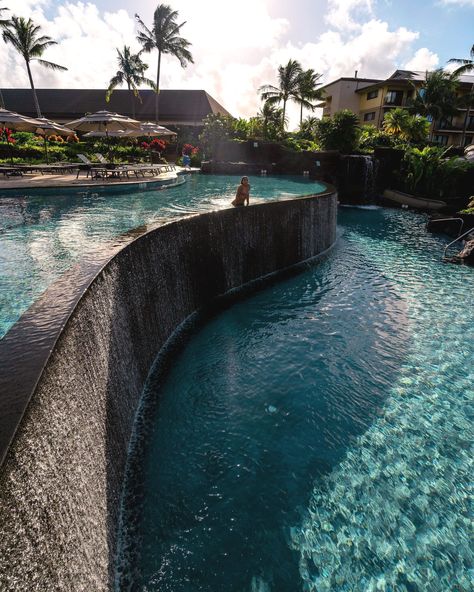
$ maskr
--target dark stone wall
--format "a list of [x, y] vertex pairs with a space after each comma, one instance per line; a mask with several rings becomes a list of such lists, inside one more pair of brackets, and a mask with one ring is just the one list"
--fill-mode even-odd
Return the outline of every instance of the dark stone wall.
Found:
[[325, 195], [256, 205], [195, 216], [160, 227], [144, 234], [119, 251], [96, 276], [74, 309], [51, 354], [11, 446], [0, 474], [0, 589], [5, 592], [103, 591], [112, 589], [120, 499], [128, 448], [138, 405], [148, 372], [158, 352], [178, 326], [192, 313], [209, 304], [216, 296], [320, 254], [334, 243], [336, 236], [337, 197], [334, 192]]

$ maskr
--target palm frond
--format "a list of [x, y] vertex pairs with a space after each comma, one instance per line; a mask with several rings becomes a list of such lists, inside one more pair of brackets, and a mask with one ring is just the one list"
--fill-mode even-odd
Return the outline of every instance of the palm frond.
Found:
[[45, 60], [39, 59], [35, 59], [35, 62], [36, 61], [45, 67], [52, 70], [59, 71], [66, 71], [69, 69], [68, 68]]

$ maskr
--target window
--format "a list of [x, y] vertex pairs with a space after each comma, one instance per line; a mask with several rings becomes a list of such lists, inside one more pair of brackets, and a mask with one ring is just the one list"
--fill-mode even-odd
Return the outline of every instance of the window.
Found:
[[374, 90], [367, 93], [367, 100], [369, 100], [374, 99], [378, 97], [378, 90]]
[[433, 139], [435, 143], [436, 143], [441, 146], [446, 146], [448, 142], [448, 136], [442, 135], [435, 135]]
[[474, 130], [474, 115], [470, 115], [468, 119], [467, 125], [467, 129], [472, 130]]
[[438, 125], [439, 129], [452, 129], [454, 128], [453, 121], [453, 116], [449, 116], [445, 118], [443, 118], [440, 120]]
[[365, 113], [363, 119], [365, 121], [371, 121], [375, 120], [375, 112], [367, 112], [369, 113]]
[[400, 106], [402, 105], [403, 97], [403, 91], [399, 90], [388, 90], [386, 95], [385, 98], [385, 104], [389, 105]]
[[467, 146], [473, 143], [474, 139], [474, 137], [472, 136], [466, 136], [464, 146]]

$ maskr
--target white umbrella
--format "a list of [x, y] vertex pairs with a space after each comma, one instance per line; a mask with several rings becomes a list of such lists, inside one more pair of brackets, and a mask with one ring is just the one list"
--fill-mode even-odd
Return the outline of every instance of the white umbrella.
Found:
[[82, 118], [75, 120], [67, 124], [67, 126], [79, 131], [93, 131], [104, 132], [109, 146], [109, 133], [111, 132], [125, 130], [139, 129], [140, 125], [139, 121], [130, 118], [116, 113], [104, 110], [87, 115]]
[[53, 121], [46, 118], [38, 118], [37, 120], [41, 125], [36, 129], [36, 133], [44, 137], [44, 143], [46, 160], [48, 161], [47, 140], [50, 135], [56, 134], [68, 136], [73, 135], [74, 131]]
[[95, 131], [104, 132], [107, 137], [109, 132], [125, 130], [138, 129], [140, 128], [140, 122], [122, 115], [104, 110], [91, 114], [86, 115], [82, 118], [73, 121], [67, 124], [67, 126], [79, 131]]
[[103, 138], [107, 136], [111, 138], [119, 138], [134, 137], [135, 132], [131, 130], [119, 130], [117, 131], [109, 131], [106, 135], [105, 131], [92, 131], [85, 134], [84, 135], [85, 138]]
[[[39, 126], [39, 120], [37, 119], [26, 117], [18, 113], [4, 109], [0, 109], [0, 127], [3, 135], [5, 132], [5, 128], [12, 129], [19, 131], [30, 131], [34, 132]], [[12, 163], [13, 161], [13, 156], [11, 155]]]
[[149, 136], [147, 137], [156, 136], [174, 136], [177, 134], [162, 126], [149, 122], [141, 123], [139, 129], [122, 129], [111, 132], [110, 130], [108, 134], [104, 131], [92, 131], [86, 134], [85, 137], [104, 137], [107, 135], [111, 137], [136, 137]]
[[[153, 122], [144, 122], [140, 124], [140, 128], [144, 135], [151, 136], [174, 136], [177, 134], [168, 129]], [[132, 133], [136, 133], [135, 131]]]

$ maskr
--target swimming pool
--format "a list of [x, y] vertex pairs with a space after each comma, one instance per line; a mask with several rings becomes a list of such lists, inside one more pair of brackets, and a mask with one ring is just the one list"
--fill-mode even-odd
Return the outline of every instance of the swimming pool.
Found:
[[444, 241], [424, 232], [425, 217], [400, 210], [343, 209], [340, 215], [342, 235], [335, 249], [320, 265], [257, 294], [218, 315], [194, 334], [163, 378], [156, 369], [146, 389], [148, 398], [160, 402], [149, 407], [149, 432], [140, 443], [145, 453], [139, 466], [132, 465], [122, 533], [123, 552], [119, 580], [124, 589], [168, 592], [296, 592], [373, 592], [472, 591], [474, 562], [472, 517], [474, 340], [472, 269], [440, 263]]
[[[81, 194], [61, 193], [61, 188], [47, 194], [24, 196], [20, 190], [18, 196], [0, 197], [0, 339], [19, 317], [49, 285], [73, 264], [86, 257], [93, 257], [96, 250], [106, 242], [129, 230], [146, 224], [169, 220], [184, 215], [228, 207], [234, 196], [239, 177], [233, 176], [217, 176], [189, 175], [184, 185], [163, 190], [100, 195], [92, 191]], [[324, 187], [303, 177], [251, 177], [253, 199], [272, 199], [280, 197], [292, 197], [321, 191]]]

